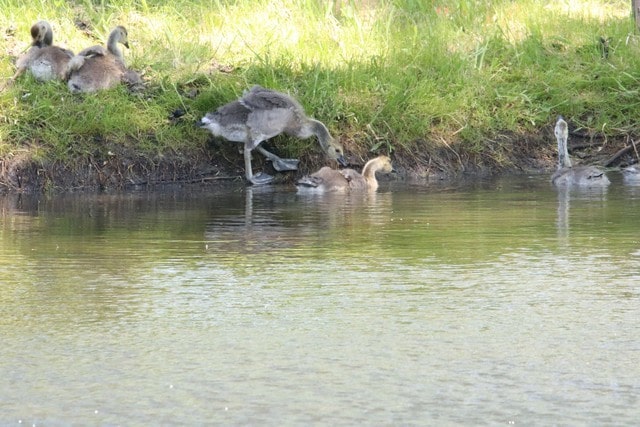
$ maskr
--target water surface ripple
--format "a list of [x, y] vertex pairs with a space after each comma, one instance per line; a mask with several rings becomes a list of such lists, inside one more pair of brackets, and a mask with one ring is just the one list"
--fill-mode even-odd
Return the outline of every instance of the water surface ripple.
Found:
[[0, 258], [0, 379], [0, 425], [64, 425], [218, 424], [227, 425], [496, 425], [634, 425], [640, 417], [640, 300], [640, 233], [637, 226], [640, 192], [615, 182], [607, 192], [555, 191], [544, 177], [521, 177], [464, 185], [415, 186], [399, 183], [385, 184], [377, 194], [356, 196], [301, 196], [287, 188], [86, 196], [35, 197], [13, 196], [1, 199]]

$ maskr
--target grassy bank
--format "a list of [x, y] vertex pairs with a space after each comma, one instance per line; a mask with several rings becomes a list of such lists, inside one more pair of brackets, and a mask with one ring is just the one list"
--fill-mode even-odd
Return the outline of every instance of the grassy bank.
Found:
[[[241, 165], [242, 160], [231, 145], [212, 144], [208, 133], [192, 125], [203, 113], [235, 98], [254, 83], [285, 91], [297, 97], [310, 115], [324, 121], [354, 159], [367, 158], [378, 152], [393, 152], [397, 162], [410, 169], [428, 172], [451, 172], [473, 167], [497, 169], [517, 166], [533, 156], [551, 160], [554, 144], [548, 132], [559, 113], [581, 132], [610, 139], [638, 135], [640, 60], [640, 41], [635, 34], [628, 1], [565, 1], [507, 0], [482, 3], [474, 0], [421, 2], [410, 0], [333, 1], [289, 0], [216, 1], [86, 0], [70, 1], [0, 0], [0, 30], [7, 35], [0, 42], [0, 75], [7, 78], [13, 74], [15, 58], [30, 43], [29, 27], [40, 18], [53, 23], [56, 44], [78, 50], [104, 41], [113, 25], [127, 26], [132, 47], [124, 53], [130, 67], [144, 73], [146, 90], [131, 94], [123, 87], [93, 95], [71, 95], [63, 82], [40, 84], [25, 75], [0, 94], [0, 154], [6, 171], [17, 161], [45, 170], [53, 164], [71, 172], [117, 164], [116, 176], [135, 170], [138, 178], [167, 162], [174, 165], [161, 173], [175, 174], [195, 164]], [[309, 167], [322, 160], [315, 142], [278, 137], [276, 151], [285, 156], [300, 156]], [[178, 120], [168, 118], [177, 108], [187, 113]], [[52, 174], [47, 185], [60, 186]]]

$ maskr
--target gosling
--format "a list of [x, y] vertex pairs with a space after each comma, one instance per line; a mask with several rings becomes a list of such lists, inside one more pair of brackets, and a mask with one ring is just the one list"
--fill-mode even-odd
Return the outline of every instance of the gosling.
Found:
[[556, 172], [551, 176], [551, 181], [555, 186], [562, 187], [568, 187], [572, 186], [585, 188], [592, 187], [607, 187], [610, 183], [604, 171], [597, 167], [593, 166], [579, 166], [573, 167], [569, 156], [567, 144], [568, 138], [568, 126], [565, 120], [559, 115], [554, 131], [557, 140], [558, 148], [558, 166]]
[[73, 57], [67, 66], [68, 87], [72, 93], [90, 93], [112, 88], [121, 83], [132, 85], [142, 85], [142, 80], [139, 74], [125, 66], [124, 56], [118, 45], [122, 44], [129, 49], [127, 30], [122, 26], [117, 26], [111, 32], [109, 36], [106, 49], [99, 45], [86, 48]]
[[43, 82], [53, 80], [64, 80], [68, 63], [74, 55], [72, 51], [53, 45], [53, 31], [51, 25], [46, 21], [42, 20], [35, 23], [30, 30], [32, 38], [32, 42], [31, 46], [27, 52], [17, 60], [16, 65], [17, 70], [7, 83], [7, 86], [11, 84], [21, 75], [27, 70], [33, 75], [36, 80]]
[[220, 136], [230, 141], [244, 143], [243, 149], [246, 180], [255, 185], [269, 184], [274, 178], [266, 173], [253, 174], [250, 152], [256, 149], [272, 162], [276, 171], [297, 170], [298, 159], [282, 159], [260, 146], [262, 142], [282, 133], [304, 139], [315, 135], [321, 147], [328, 157], [346, 166], [342, 146], [331, 136], [326, 126], [320, 121], [307, 117], [302, 106], [293, 98], [285, 94], [255, 85], [240, 98], [220, 107], [216, 111], [208, 113], [198, 122], [198, 126], [207, 129], [215, 136]]
[[335, 192], [339, 193], [354, 192], [375, 192], [379, 185], [376, 176], [376, 172], [391, 173], [393, 169], [391, 161], [388, 156], [382, 155], [368, 161], [365, 165], [361, 174], [353, 169], [336, 170], [326, 166], [314, 173], [300, 179], [296, 184], [298, 192], [322, 193]]

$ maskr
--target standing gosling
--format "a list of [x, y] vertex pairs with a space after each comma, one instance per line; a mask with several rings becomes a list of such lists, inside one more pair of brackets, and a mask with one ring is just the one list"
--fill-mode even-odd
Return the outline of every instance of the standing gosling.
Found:
[[328, 157], [337, 161], [344, 166], [348, 165], [343, 156], [343, 147], [332, 138], [326, 126], [320, 121], [307, 117], [302, 106], [293, 98], [285, 94], [255, 85], [240, 98], [220, 107], [216, 111], [208, 113], [199, 121], [198, 125], [209, 130], [215, 136], [220, 136], [230, 141], [244, 143], [244, 150], [245, 176], [248, 181], [255, 185], [267, 184], [273, 180], [273, 176], [263, 173], [254, 175], [252, 170], [251, 153], [255, 148], [272, 162], [276, 171], [297, 170], [298, 159], [282, 159], [264, 149], [260, 144], [264, 141], [282, 133], [304, 139], [315, 135], [320, 145]]

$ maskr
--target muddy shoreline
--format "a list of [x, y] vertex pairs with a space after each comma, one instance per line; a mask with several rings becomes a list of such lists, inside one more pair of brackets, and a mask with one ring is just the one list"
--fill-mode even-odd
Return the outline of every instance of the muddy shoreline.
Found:
[[[112, 191], [157, 190], [177, 185], [234, 186], [245, 183], [241, 155], [236, 150], [212, 140], [209, 146], [185, 152], [167, 152], [150, 158], [133, 150], [114, 147], [75, 157], [65, 162], [34, 158], [30, 150], [17, 151], [0, 158], [0, 194], [19, 193], [107, 192]], [[500, 147], [510, 147], [499, 152], [469, 153], [456, 146], [443, 147], [437, 152], [419, 152], [420, 142], [415, 144], [418, 149], [411, 152], [395, 151], [391, 155], [396, 171], [396, 179], [428, 182], [517, 173], [550, 173], [555, 167], [555, 147], [550, 133], [500, 141]], [[624, 166], [635, 162], [635, 153], [628, 138], [604, 141], [591, 137], [574, 137], [571, 146], [572, 156], [582, 163], [613, 167]], [[300, 168], [297, 172], [277, 173], [259, 156], [254, 156], [254, 167], [276, 176], [275, 183], [292, 185], [301, 176], [328, 163], [319, 152], [301, 156]], [[351, 152], [347, 149], [347, 157], [352, 167], [359, 169], [372, 154]]]

